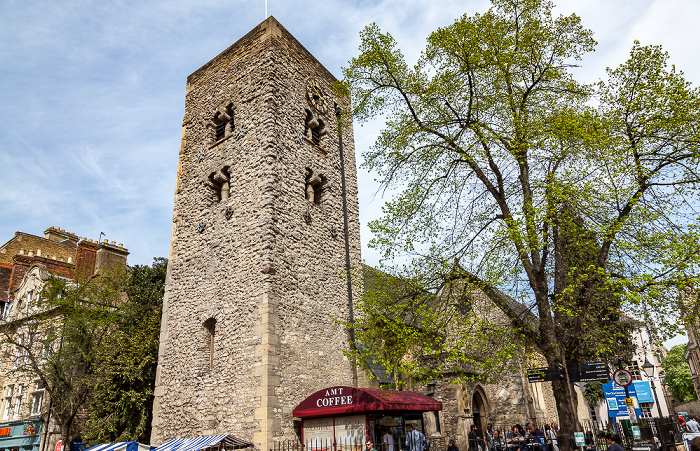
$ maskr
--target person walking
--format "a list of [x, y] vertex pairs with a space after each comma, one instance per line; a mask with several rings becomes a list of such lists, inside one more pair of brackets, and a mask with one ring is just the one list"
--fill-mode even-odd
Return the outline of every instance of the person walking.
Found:
[[619, 435], [618, 434], [608, 433], [606, 436], [606, 440], [609, 446], [608, 445], [607, 451], [624, 451], [624, 449], [621, 444], [621, 439]]
[[468, 446], [469, 451], [483, 451], [481, 448], [481, 443], [482, 439], [478, 436], [477, 429], [477, 425], [473, 424], [469, 433], [468, 434]]
[[686, 422], [686, 426], [689, 432], [694, 433], [700, 433], [700, 429], [699, 424], [694, 416], [693, 416]]
[[549, 447], [551, 451], [559, 451], [558, 442], [557, 438], [555, 433], [548, 424], [545, 424], [544, 429], [545, 427], [545, 435], [549, 442]]
[[537, 428], [532, 422], [529, 422], [525, 425], [529, 435], [528, 445], [528, 449], [535, 451], [547, 451], [547, 447], [545, 441], [545, 436], [543, 432]]
[[417, 430], [415, 423], [411, 423], [410, 427], [410, 431], [407, 435], [405, 441], [406, 449], [409, 451], [424, 451], [427, 447], [427, 442], [424, 434]]
[[459, 449], [456, 445], [454, 441], [455, 440], [449, 440], [447, 451], [459, 451]]
[[394, 451], [394, 442], [393, 437], [389, 432], [389, 431], [385, 429], [382, 438], [382, 443], [383, 451]]
[[524, 442], [524, 438], [522, 434], [521, 427], [519, 424], [516, 424], [506, 436], [506, 440], [508, 451], [515, 451], [521, 448], [521, 444]]
[[500, 433], [497, 429], [493, 431], [492, 447], [493, 451], [506, 451], [506, 445], [503, 438], [500, 434]]

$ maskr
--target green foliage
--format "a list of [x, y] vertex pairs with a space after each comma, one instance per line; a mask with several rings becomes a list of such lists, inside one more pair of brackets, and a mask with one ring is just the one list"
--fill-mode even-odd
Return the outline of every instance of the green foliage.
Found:
[[583, 395], [588, 404], [589, 408], [595, 408], [600, 402], [604, 400], [603, 381], [592, 381], [586, 383]]
[[[700, 153], [700, 94], [668, 62], [668, 55], [658, 47], [634, 43], [628, 61], [607, 73], [607, 79], [593, 86], [577, 82], [573, 75], [577, 61], [597, 44], [577, 16], [553, 17], [551, 2], [540, 0], [493, 0], [493, 7], [484, 14], [467, 15], [431, 34], [417, 63], [409, 66], [393, 38], [373, 24], [363, 29], [359, 55], [344, 69], [343, 87], [353, 95], [353, 117], [361, 122], [383, 114], [387, 123], [372, 148], [364, 154], [364, 167], [377, 173], [381, 186], [398, 193], [385, 204], [383, 217], [371, 223], [373, 242], [388, 262], [403, 259], [408, 265], [385, 269], [415, 288], [400, 296], [413, 302], [386, 316], [401, 325], [404, 311], [416, 308], [418, 286], [431, 301], [420, 305], [439, 305], [445, 290], [457, 286], [469, 293], [481, 292], [497, 306], [515, 327], [515, 334], [541, 351], [550, 364], [612, 358], [628, 345], [630, 324], [620, 319], [620, 310], [653, 324], [657, 341], [678, 332], [679, 294], [699, 281], [700, 239], [697, 214]], [[414, 360], [422, 353], [445, 352], [442, 343], [480, 342], [480, 335], [465, 335], [462, 342], [436, 337], [433, 349], [428, 338], [385, 329], [384, 323], [366, 328], [390, 335], [394, 361]], [[574, 399], [563, 384], [553, 383], [564, 434], [576, 428]], [[426, 321], [449, 329], [455, 318], [423, 313]], [[385, 303], [369, 302], [361, 313], [369, 317]], [[423, 370], [404, 366], [400, 370], [423, 377]], [[455, 335], [469, 332], [458, 325]]]
[[689, 367], [685, 357], [686, 344], [674, 346], [664, 358], [661, 363], [665, 373], [664, 384], [668, 389], [672, 396], [679, 402], [683, 402], [696, 399], [696, 392], [692, 381]]
[[90, 398], [93, 384], [104, 362], [100, 352], [111, 332], [122, 297], [122, 288], [127, 275], [124, 269], [118, 269], [80, 280], [74, 281], [46, 275], [41, 295], [33, 307], [25, 306], [22, 299], [18, 299], [7, 320], [0, 325], [3, 343], [13, 356], [11, 375], [27, 377], [41, 382], [50, 398], [50, 407], [47, 401], [42, 406], [45, 410], [49, 407], [51, 418], [59, 425], [62, 438], [66, 443], [78, 433], [75, 422], [76, 415], [85, 407]]
[[431, 290], [428, 281], [415, 277], [397, 278], [368, 267], [364, 267], [364, 296], [354, 304], [360, 313], [355, 321], [356, 340], [361, 344], [353, 354], [354, 359], [362, 364], [373, 363], [381, 365], [393, 379], [394, 386], [399, 389], [405, 388], [407, 381], [404, 375], [411, 375], [411, 382], [422, 382], [432, 379], [439, 379], [448, 374], [463, 380], [472, 379], [488, 380], [499, 375], [507, 366], [516, 351], [517, 331], [485, 309], [483, 300], [473, 297], [471, 292], [462, 284], [446, 286], [438, 295]]
[[126, 287], [127, 300], [120, 305], [114, 328], [99, 352], [104, 363], [94, 384], [94, 391], [84, 438], [91, 443], [117, 442], [134, 440], [146, 443], [150, 443], [150, 428], [156, 368], [158, 361], [158, 350], [165, 276], [167, 268], [167, 259], [156, 258], [151, 266], [137, 265], [131, 268], [131, 276]]

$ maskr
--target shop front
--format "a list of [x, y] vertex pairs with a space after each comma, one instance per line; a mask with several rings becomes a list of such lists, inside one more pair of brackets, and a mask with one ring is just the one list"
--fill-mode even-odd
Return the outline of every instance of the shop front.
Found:
[[411, 392], [347, 387], [339, 386], [323, 389], [313, 394], [300, 403], [293, 411], [293, 416], [302, 420], [301, 440], [307, 451], [360, 451], [364, 449], [365, 439], [372, 439], [377, 449], [381, 450], [382, 437], [387, 433], [394, 445], [392, 451], [404, 450], [404, 441], [409, 424], [415, 424], [418, 430], [425, 432], [425, 414], [429, 415], [439, 424], [438, 411], [442, 410], [442, 404], [427, 396]]
[[38, 419], [34, 420], [28, 420], [0, 423], [0, 451], [39, 451], [41, 439], [41, 430], [42, 422]]

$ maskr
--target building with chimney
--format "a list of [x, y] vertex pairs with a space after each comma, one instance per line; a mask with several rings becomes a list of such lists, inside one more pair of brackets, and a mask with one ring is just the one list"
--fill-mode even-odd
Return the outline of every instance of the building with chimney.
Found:
[[51, 275], [69, 280], [81, 280], [108, 269], [126, 265], [128, 250], [121, 244], [105, 241], [101, 243], [88, 239], [80, 239], [77, 235], [56, 227], [48, 227], [42, 237], [18, 231], [12, 238], [0, 247], [0, 296], [3, 325], [18, 324], [3, 329], [0, 368], [0, 385], [2, 389], [0, 401], [0, 451], [37, 451], [54, 448], [60, 437], [60, 432], [48, 414], [50, 400], [41, 381], [27, 369], [28, 358], [25, 346], [30, 347], [36, 355], [46, 356], [55, 349], [58, 340], [51, 341], [46, 338], [57, 334], [50, 324], [44, 328], [35, 321], [21, 322], [22, 318], [41, 313], [39, 301], [45, 283]]

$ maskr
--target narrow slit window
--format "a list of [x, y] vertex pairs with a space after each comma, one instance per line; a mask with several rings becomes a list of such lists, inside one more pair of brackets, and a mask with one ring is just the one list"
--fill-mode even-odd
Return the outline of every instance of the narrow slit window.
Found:
[[204, 348], [206, 353], [205, 357], [207, 365], [207, 369], [211, 370], [213, 368], [214, 358], [214, 349], [215, 335], [216, 321], [213, 317], [203, 323], [205, 331], [205, 346]]

